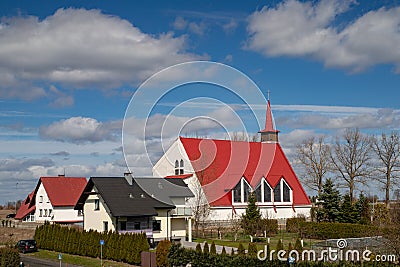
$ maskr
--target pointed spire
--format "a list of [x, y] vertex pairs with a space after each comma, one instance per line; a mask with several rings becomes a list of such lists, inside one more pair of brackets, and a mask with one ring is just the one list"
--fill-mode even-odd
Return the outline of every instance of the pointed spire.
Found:
[[279, 131], [275, 129], [275, 126], [272, 113], [270, 102], [270, 92], [268, 89], [268, 97], [266, 114], [265, 127], [264, 129], [259, 131], [261, 135], [261, 142], [278, 142], [278, 135]]

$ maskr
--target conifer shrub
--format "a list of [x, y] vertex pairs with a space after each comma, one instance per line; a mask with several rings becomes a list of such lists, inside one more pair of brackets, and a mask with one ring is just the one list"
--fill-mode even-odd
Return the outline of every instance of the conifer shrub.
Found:
[[248, 251], [247, 255], [250, 257], [255, 257], [257, 256], [257, 252], [258, 252], [256, 244], [252, 242], [251, 241], [248, 245]]
[[168, 265], [168, 253], [171, 246], [171, 242], [168, 240], [163, 240], [159, 242], [156, 249], [156, 263], [158, 267], [167, 267]]
[[371, 225], [367, 225], [346, 223], [328, 223], [306, 222], [301, 222], [301, 231], [302, 237], [306, 238], [321, 239], [333, 239], [344, 238], [359, 237], [374, 236], [379, 233], [379, 228], [375, 226]]
[[209, 254], [210, 253], [209, 248], [209, 244], [208, 246], [207, 240], [204, 244], [203, 249], [203, 254]]
[[141, 259], [141, 252], [150, 250], [146, 235], [144, 233], [138, 234], [120, 234], [110, 231], [106, 233], [101, 233], [91, 230], [81, 232], [74, 228], [63, 227], [56, 224], [45, 223], [44, 225], [36, 228], [34, 239], [37, 241], [38, 248], [77, 255], [97, 258], [100, 257], [100, 240], [104, 240], [105, 244], [103, 248], [103, 258], [108, 259], [126, 262], [131, 264], [140, 265]]
[[195, 250], [196, 252], [201, 254], [202, 252], [201, 244], [199, 243], [197, 243]]
[[294, 217], [292, 218], [288, 218], [286, 221], [286, 231], [290, 233], [297, 233], [300, 231], [301, 227], [301, 223], [305, 222], [306, 221], [305, 217]]
[[[227, 255], [226, 250], [224, 245], [222, 248], [221, 255], [226, 256]], [[232, 248], [232, 250], [233, 250], [233, 249]]]
[[213, 241], [210, 247], [210, 254], [214, 255], [217, 254], [216, 251], [216, 246], [214, 241]]
[[10, 267], [19, 266], [20, 260], [20, 255], [18, 250], [14, 248], [5, 247], [1, 247], [3, 248], [0, 248], [0, 266], [3, 267]]
[[245, 249], [242, 243], [239, 243], [238, 250], [237, 249], [238, 255], [243, 256], [246, 254], [245, 251]]

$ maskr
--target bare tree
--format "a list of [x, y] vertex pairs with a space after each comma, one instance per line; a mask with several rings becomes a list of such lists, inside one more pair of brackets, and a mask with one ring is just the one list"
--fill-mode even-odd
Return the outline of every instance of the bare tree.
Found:
[[197, 237], [199, 234], [199, 226], [202, 225], [204, 229], [204, 224], [206, 220], [210, 214], [210, 207], [200, 182], [198, 179], [192, 177], [190, 181], [189, 186], [194, 195], [190, 203], [191, 208], [194, 221], [194, 226]]
[[399, 170], [400, 164], [399, 160], [400, 152], [400, 137], [398, 132], [393, 131], [388, 137], [384, 132], [379, 139], [375, 135], [372, 139], [371, 145], [373, 150], [378, 157], [380, 162], [376, 169], [377, 172], [381, 174], [378, 178], [378, 181], [384, 184], [385, 194], [385, 204], [387, 208], [390, 200], [390, 190], [394, 179], [399, 179]]
[[325, 142], [325, 138], [326, 137], [322, 136], [317, 139], [313, 137], [307, 139], [297, 146], [297, 153], [296, 158], [304, 168], [305, 172], [305, 177], [304, 179], [305, 185], [312, 189], [317, 191], [319, 196], [321, 194], [324, 181], [324, 178], [328, 172], [332, 170], [332, 165], [330, 155], [330, 147]]
[[343, 180], [344, 184], [349, 188], [349, 194], [351, 202], [354, 203], [354, 192], [356, 183], [365, 183], [367, 178], [371, 175], [371, 151], [370, 138], [361, 134], [359, 129], [347, 129], [343, 135], [341, 140], [338, 136], [332, 150], [331, 157], [334, 169], [341, 175], [339, 177]]

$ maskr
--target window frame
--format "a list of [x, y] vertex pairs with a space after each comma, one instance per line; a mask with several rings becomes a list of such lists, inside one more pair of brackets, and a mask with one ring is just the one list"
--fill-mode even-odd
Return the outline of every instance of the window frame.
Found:
[[94, 202], [94, 211], [99, 211], [100, 209], [100, 199], [95, 199]]

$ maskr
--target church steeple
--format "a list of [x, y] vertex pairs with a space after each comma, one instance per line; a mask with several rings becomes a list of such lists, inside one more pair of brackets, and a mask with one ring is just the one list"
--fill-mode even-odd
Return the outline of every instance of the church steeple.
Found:
[[264, 129], [259, 131], [259, 132], [261, 135], [261, 142], [278, 142], [278, 135], [279, 131], [275, 129], [275, 127], [272, 114], [270, 103], [269, 94], [269, 90], [268, 93], [268, 100], [267, 107], [265, 124], [265, 128]]

